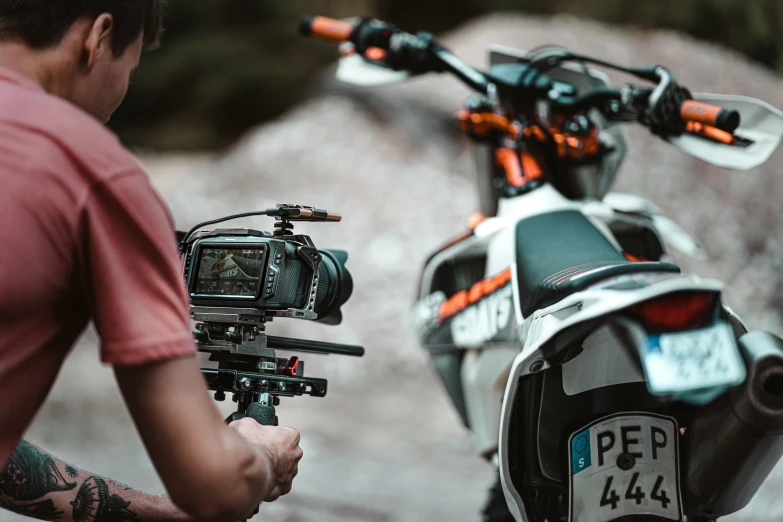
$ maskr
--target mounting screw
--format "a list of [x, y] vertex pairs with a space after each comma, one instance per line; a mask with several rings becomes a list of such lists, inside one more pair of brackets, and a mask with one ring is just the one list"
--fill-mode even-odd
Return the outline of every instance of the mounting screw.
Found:
[[300, 382], [299, 387], [301, 390], [306, 390], [307, 386], [305, 383], [301, 383]]
[[540, 360], [537, 360], [531, 364], [530, 369], [531, 373], [536, 373], [540, 372], [543, 368], [544, 366], [544, 362]]
[[240, 378], [240, 386], [244, 389], [249, 389], [251, 385], [251, 383], [250, 379], [246, 378], [242, 378], [241, 380]]
[[280, 382], [279, 384], [278, 382], [278, 390], [282, 392], [283, 392], [286, 390], [286, 386], [284, 382]]
[[261, 388], [265, 390], [268, 386], [268, 381], [266, 380], [261, 380], [260, 383]]
[[636, 460], [633, 454], [628, 453], [624, 453], [619, 455], [617, 459], [617, 464], [618, 468], [622, 470], [627, 471], [631, 469], [635, 466]]

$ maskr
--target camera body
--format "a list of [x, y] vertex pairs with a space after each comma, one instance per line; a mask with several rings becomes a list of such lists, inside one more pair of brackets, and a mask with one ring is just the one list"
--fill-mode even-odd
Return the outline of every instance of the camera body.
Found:
[[348, 254], [341, 251], [317, 250], [308, 235], [275, 236], [271, 233], [248, 229], [218, 229], [213, 231], [197, 233], [188, 244], [185, 256], [185, 275], [191, 306], [198, 307], [240, 308], [263, 311], [266, 317], [288, 317], [319, 321], [328, 324], [339, 324], [341, 320], [340, 306], [349, 297], [352, 290], [352, 281], [344, 266]]

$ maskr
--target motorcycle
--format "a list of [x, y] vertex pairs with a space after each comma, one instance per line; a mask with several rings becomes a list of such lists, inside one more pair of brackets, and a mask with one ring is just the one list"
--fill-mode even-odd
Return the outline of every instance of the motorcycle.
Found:
[[[313, 17], [303, 20], [301, 33], [342, 43], [337, 79], [356, 85], [381, 85], [428, 73], [450, 73], [475, 92], [457, 114], [458, 128], [475, 142], [481, 213], [471, 218], [468, 231], [432, 254], [425, 264], [414, 312], [420, 340], [462, 420], [474, 433], [479, 452], [498, 466], [499, 479], [484, 513], [485, 520], [604, 522], [615, 520], [712, 521], [746, 507], [783, 453], [783, 339], [769, 332], [752, 332], [721, 299], [722, 282], [681, 273], [668, 254], [672, 248], [694, 256], [699, 250], [683, 230], [642, 197], [609, 192], [628, 146], [621, 126], [635, 122], [687, 154], [723, 168], [749, 170], [767, 161], [783, 138], [783, 113], [762, 101], [746, 97], [690, 93], [664, 66], [625, 67], [553, 46], [526, 52], [500, 47], [490, 48], [490, 66], [485, 72], [467, 65], [426, 33], [410, 34], [380, 20]], [[612, 87], [607, 76], [588, 64], [623, 72], [641, 83]]]

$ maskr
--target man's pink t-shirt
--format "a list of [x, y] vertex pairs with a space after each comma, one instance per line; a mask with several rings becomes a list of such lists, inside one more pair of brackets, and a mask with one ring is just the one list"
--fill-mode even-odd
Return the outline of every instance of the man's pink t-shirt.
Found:
[[138, 163], [111, 132], [86, 113], [62, 99], [47, 94], [38, 84], [15, 72], [0, 67], [0, 464], [5, 462], [48, 393], [67, 353], [91, 319], [101, 339], [101, 361], [114, 365], [138, 365], [170, 358], [196, 354], [189, 328], [187, 301], [171, 216]]

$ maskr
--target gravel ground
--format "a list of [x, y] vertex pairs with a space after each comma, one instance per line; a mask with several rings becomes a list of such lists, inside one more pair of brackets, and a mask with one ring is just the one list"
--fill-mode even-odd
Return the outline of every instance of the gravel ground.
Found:
[[[467, 144], [454, 136], [449, 117], [467, 93], [454, 82], [440, 76], [361, 94], [324, 82], [315, 97], [281, 119], [257, 129], [223, 157], [143, 156], [152, 178], [170, 206], [180, 229], [220, 215], [270, 206], [280, 202], [310, 204], [344, 214], [342, 224], [309, 224], [297, 228], [312, 235], [319, 247], [348, 249], [356, 293], [343, 309], [345, 320], [338, 328], [280, 320], [271, 326], [270, 333], [365, 345], [364, 359], [306, 356], [308, 374], [330, 379], [329, 396], [285, 401], [278, 410], [282, 423], [300, 428], [306, 455], [293, 493], [261, 510], [258, 521], [475, 521], [493, 470], [472, 452], [471, 441], [430, 372], [427, 359], [417, 345], [408, 315], [421, 265], [428, 252], [464, 227], [465, 219], [475, 207], [472, 161]], [[745, 173], [725, 172], [692, 159], [634, 128], [628, 133], [633, 146], [615, 189], [650, 198], [685, 227], [707, 251], [708, 261], [679, 260], [686, 270], [723, 279], [727, 284], [726, 300], [755, 328], [783, 334], [783, 230], [779, 209], [783, 192], [780, 152], [761, 169]], [[446, 37], [447, 43], [470, 63], [484, 63], [482, 48], [493, 42], [527, 49], [550, 41], [622, 63], [664, 63], [692, 89], [756, 96], [783, 108], [783, 85], [778, 78], [729, 51], [667, 32], [625, 31], [563, 17], [543, 19], [498, 15], [482, 19]], [[26, 437], [76, 464], [147, 490], [162, 490], [116, 389], [110, 369], [98, 365], [96, 336], [89, 330], [69, 359], [49, 399]], [[783, 506], [778, 498], [783, 482], [783, 469], [780, 465], [751, 506], [732, 520], [776, 521], [783, 519]], [[0, 522], [21, 518], [0, 512]], [[261, 217], [251, 226], [271, 228]], [[227, 415], [231, 402], [220, 404]]]

